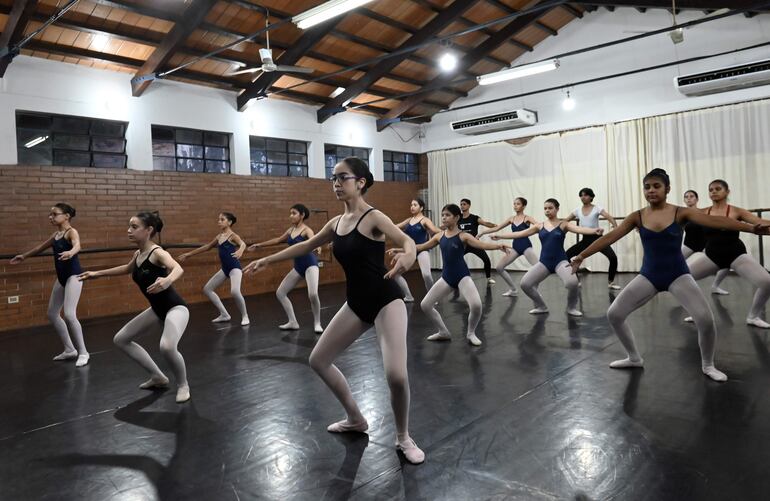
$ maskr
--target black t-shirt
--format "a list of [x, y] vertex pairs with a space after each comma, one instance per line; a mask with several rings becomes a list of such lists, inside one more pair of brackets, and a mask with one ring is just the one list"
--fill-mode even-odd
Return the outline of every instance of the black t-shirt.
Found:
[[474, 237], [478, 235], [479, 223], [479, 216], [474, 214], [469, 214], [468, 218], [461, 218], [458, 223], [458, 227], [459, 227], [461, 231], [468, 233], [474, 236]]

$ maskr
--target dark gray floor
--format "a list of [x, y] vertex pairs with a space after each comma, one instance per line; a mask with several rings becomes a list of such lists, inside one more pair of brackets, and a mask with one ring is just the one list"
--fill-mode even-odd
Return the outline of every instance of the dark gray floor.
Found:
[[[582, 308], [586, 316], [575, 321], [563, 313], [566, 295], [559, 280], [552, 276], [541, 287], [553, 313], [537, 317], [526, 314], [532, 303], [525, 297], [503, 298], [503, 285], [488, 287], [481, 276], [475, 277], [485, 306], [479, 334], [485, 345], [474, 349], [462, 340], [467, 310], [462, 300], [447, 302], [441, 308], [456, 340], [438, 345], [423, 340], [432, 330], [418, 306], [410, 306], [409, 361], [412, 394], [411, 433], [428, 455], [422, 466], [405, 465], [393, 449], [394, 429], [380, 357], [373, 331], [366, 332], [338, 361], [371, 425], [369, 435], [337, 436], [325, 432], [326, 424], [343, 417], [339, 404], [305, 363], [315, 341], [304, 289], [292, 295], [304, 330], [285, 334], [274, 328], [284, 317], [272, 295], [247, 298], [253, 324], [248, 328], [209, 324], [216, 311], [208, 304], [195, 305], [181, 349], [187, 361], [193, 397], [189, 404], [175, 405], [173, 391], [150, 394], [135, 388], [147, 376], [111, 345], [111, 337], [129, 317], [83, 322], [93, 361], [86, 369], [49, 361], [61, 348], [49, 327], [0, 334], [0, 500], [74, 499], [83, 500], [411, 499], [440, 500], [499, 499], [546, 500], [556, 499], [683, 500], [765, 499], [770, 491], [770, 402], [770, 333], [743, 324], [751, 295], [750, 285], [732, 276], [724, 282], [731, 296], [710, 298], [719, 327], [717, 366], [731, 377], [727, 384], [714, 383], [701, 375], [695, 327], [680, 322], [684, 314], [670, 295], [660, 295], [630, 318], [647, 365], [643, 371], [614, 371], [607, 364], [624, 353], [604, 318], [613, 296], [607, 292], [605, 274], [583, 277]], [[330, 319], [344, 299], [342, 286], [321, 288], [324, 320]], [[409, 281], [418, 298], [423, 295], [421, 280], [412, 274]], [[157, 335], [139, 341], [155, 348]], [[633, 275], [621, 275], [621, 284]]]

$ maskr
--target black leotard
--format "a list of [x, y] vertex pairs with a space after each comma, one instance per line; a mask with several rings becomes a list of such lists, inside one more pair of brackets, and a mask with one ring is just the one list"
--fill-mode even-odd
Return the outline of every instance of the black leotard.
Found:
[[[707, 239], [705, 247], [705, 255], [721, 269], [729, 269], [731, 264], [740, 256], [747, 253], [744, 243], [740, 240], [738, 231], [730, 230], [723, 230], [710, 228], [706, 228], [706, 233]], [[728, 204], [726, 217], [729, 217], [730, 207]], [[710, 214], [711, 206], [706, 213]]]
[[706, 228], [693, 222], [687, 222], [684, 226], [685, 235], [683, 244], [694, 252], [703, 251], [705, 247], [707, 238], [706, 233]]
[[387, 271], [384, 265], [385, 242], [373, 240], [361, 234], [358, 230], [361, 220], [375, 208], [370, 208], [361, 217], [352, 231], [344, 235], [338, 235], [337, 230], [340, 218], [335, 227], [333, 243], [333, 254], [342, 266], [346, 276], [347, 303], [353, 312], [364, 322], [373, 323], [380, 310], [395, 299], [403, 299], [403, 295], [398, 286], [393, 280], [383, 278]]
[[179, 295], [172, 286], [162, 291], [155, 294], [149, 294], [146, 289], [155, 282], [158, 278], [167, 276], [167, 269], [154, 264], [150, 260], [150, 256], [160, 247], [158, 246], [152, 249], [140, 266], [135, 259], [132, 278], [149, 302], [152, 309], [161, 320], [165, 320], [166, 315], [170, 309], [176, 306], [188, 306], [185, 302]]

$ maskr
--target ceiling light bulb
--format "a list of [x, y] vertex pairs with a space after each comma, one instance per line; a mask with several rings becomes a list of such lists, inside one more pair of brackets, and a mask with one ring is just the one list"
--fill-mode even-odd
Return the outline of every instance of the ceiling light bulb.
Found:
[[440, 68], [444, 71], [451, 71], [455, 69], [457, 65], [457, 60], [456, 56], [450, 53], [446, 53], [441, 56], [439, 62]]
[[563, 110], [568, 111], [569, 111], [573, 110], [576, 106], [576, 101], [570, 96], [570, 92], [568, 91], [567, 91], [567, 95], [565, 99], [563, 100], [562, 105]]

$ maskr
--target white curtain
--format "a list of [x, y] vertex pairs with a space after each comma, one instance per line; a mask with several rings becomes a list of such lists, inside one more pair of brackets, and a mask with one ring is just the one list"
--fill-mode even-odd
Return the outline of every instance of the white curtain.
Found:
[[[643, 207], [642, 176], [654, 167], [664, 168], [672, 179], [671, 203], [683, 205], [682, 194], [687, 189], [694, 189], [700, 194], [701, 206], [709, 206], [707, 183], [720, 177], [730, 183], [732, 204], [745, 208], [757, 208], [770, 206], [770, 197], [766, 189], [770, 174], [770, 99], [624, 122], [570, 132], [537, 136], [524, 145], [513, 145], [503, 142], [428, 153], [430, 204], [435, 223], [439, 224], [440, 208], [447, 203], [458, 203], [461, 198], [472, 199], [472, 212], [491, 222], [499, 222], [513, 214], [512, 200], [519, 195], [529, 200], [526, 213], [543, 220], [542, 204], [546, 198], [557, 198], [561, 204], [560, 216], [564, 217], [580, 204], [577, 192], [584, 187], [591, 187], [596, 194], [595, 202], [616, 216], [622, 217]], [[619, 258], [619, 271], [637, 271], [641, 263], [642, 251], [638, 236], [630, 235], [613, 246]], [[586, 263], [590, 270], [607, 271], [607, 260], [599, 254]], [[743, 235], [751, 254], [758, 255], [758, 238], [752, 235]], [[467, 259], [472, 268], [481, 268], [481, 261], [470, 255]], [[512, 268], [525, 270], [529, 266], [521, 258]], [[765, 255], [770, 259], [770, 238], [764, 238]], [[500, 259], [500, 252], [491, 252], [490, 256], [494, 264]], [[566, 241], [567, 247], [577, 240], [571, 234]], [[531, 240], [539, 253], [539, 240], [535, 237]], [[434, 260], [435, 266], [440, 266], [440, 260]], [[763, 216], [770, 220], [770, 212]]]

